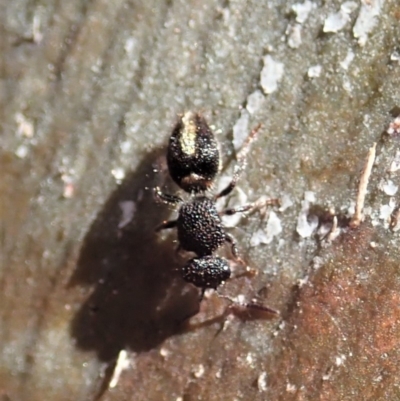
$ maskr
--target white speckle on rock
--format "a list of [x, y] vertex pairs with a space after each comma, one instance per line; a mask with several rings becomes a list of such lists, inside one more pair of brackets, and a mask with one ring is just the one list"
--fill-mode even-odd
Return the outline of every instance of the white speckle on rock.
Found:
[[372, 30], [376, 24], [376, 18], [379, 14], [384, 3], [384, 0], [371, 0], [367, 1], [363, 1], [357, 19], [353, 28], [353, 33], [354, 37], [358, 39], [359, 46], [364, 46], [367, 40], [369, 34]]
[[61, 176], [61, 180], [63, 181], [64, 185], [63, 193], [63, 197], [69, 199], [73, 198], [75, 192], [75, 188], [73, 176], [69, 175], [70, 174], [63, 173]]
[[249, 114], [247, 110], [246, 109], [242, 109], [240, 118], [237, 120], [233, 127], [233, 145], [235, 150], [238, 151], [242, 146], [248, 135], [249, 125]]
[[348, 95], [352, 96], [353, 94], [353, 86], [348, 78], [348, 77], [344, 76], [342, 86], [345, 91], [346, 91]]
[[251, 115], [257, 112], [262, 106], [265, 100], [265, 96], [263, 95], [261, 91], [257, 90], [248, 96], [246, 104], [246, 108], [247, 110]]
[[[396, 202], [395, 198], [390, 198], [389, 203], [385, 205], [381, 205], [379, 209], [379, 216], [378, 216], [380, 220], [383, 220], [383, 224], [386, 229], [390, 227], [391, 222], [392, 218], [392, 214], [396, 206]], [[371, 222], [374, 223], [374, 221]]]
[[323, 32], [328, 33], [335, 33], [339, 31], [344, 28], [345, 25], [350, 21], [350, 17], [346, 14], [344, 13], [340, 10], [339, 12], [331, 14], [327, 17], [324, 23]]
[[393, 159], [389, 168], [389, 172], [395, 172], [399, 170], [400, 168], [400, 150], [396, 150], [396, 153]]
[[390, 135], [400, 135], [400, 116], [398, 116], [390, 123], [388, 128], [386, 132]]
[[119, 184], [125, 177], [125, 173], [124, 169], [120, 168], [116, 168], [111, 170], [111, 174], [113, 175], [116, 180], [117, 183]]
[[320, 76], [321, 75], [322, 67], [321, 65], [314, 65], [316, 66], [312, 66], [308, 69], [308, 73], [307, 73], [309, 78], [316, 78]]
[[391, 61], [395, 61], [400, 62], [400, 54], [399, 52], [395, 50], [391, 55], [390, 58]]
[[345, 70], [348, 70], [349, 66], [353, 60], [354, 58], [354, 53], [350, 50], [349, 50], [344, 60], [340, 62], [340, 66]]
[[132, 147], [132, 142], [128, 140], [127, 140], [120, 143], [120, 149], [123, 154], [127, 154], [131, 151]]
[[250, 245], [251, 247], [255, 247], [263, 243], [266, 244], [267, 242], [267, 237], [266, 232], [262, 229], [258, 229], [258, 230], [254, 232], [252, 236], [250, 241]]
[[395, 207], [395, 203], [391, 201], [389, 201], [389, 204], [383, 205], [382, 204], [379, 210], [379, 218], [388, 224], [390, 220], [391, 214], [393, 211]]
[[286, 392], [293, 394], [297, 391], [297, 386], [293, 384], [289, 383], [287, 383], [286, 388]]
[[363, 122], [362, 120], [363, 125], [367, 128], [370, 128], [371, 116], [370, 114], [365, 114], [363, 117]]
[[[229, 197], [228, 207], [231, 208], [242, 206], [246, 204], [248, 198], [244, 191], [240, 187], [236, 186], [234, 190]], [[237, 213], [229, 216], [227, 215], [222, 216], [222, 220], [225, 227], [235, 227], [239, 222], [243, 215], [242, 213]], [[218, 182], [217, 193], [221, 191], [228, 186], [228, 185], [232, 180], [232, 176], [221, 176]], [[225, 208], [226, 199], [220, 198], [217, 202], [217, 207], [219, 211]]]
[[346, 359], [346, 355], [342, 354], [338, 356], [335, 359], [335, 365], [339, 367], [339, 366], [343, 365], [343, 364]]
[[166, 348], [162, 347], [159, 352], [160, 354], [163, 358], [167, 358], [172, 354], [171, 351]]
[[136, 46], [137, 46], [137, 42], [135, 38], [133, 37], [129, 37], [126, 41], [124, 47], [125, 52], [129, 55], [132, 55], [134, 51]]
[[29, 151], [28, 147], [27, 146], [22, 144], [16, 149], [15, 154], [18, 157], [22, 159], [26, 157]]
[[292, 5], [292, 9], [293, 11], [296, 15], [296, 21], [301, 24], [303, 24], [307, 19], [309, 14], [313, 9], [317, 8], [317, 5], [311, 1], [307, 0], [303, 3], [296, 3]]
[[22, 114], [22, 113], [19, 112], [15, 114], [14, 118], [17, 124], [17, 135], [22, 135], [26, 137], [27, 138], [32, 138], [34, 135], [34, 128], [33, 123]]
[[263, 244], [268, 244], [272, 242], [275, 236], [278, 236], [282, 231], [282, 226], [281, 221], [274, 211], [271, 211], [268, 220], [267, 225], [265, 229], [260, 229], [253, 233], [252, 237], [249, 244], [253, 247], [257, 246], [262, 243]]
[[261, 392], [265, 392], [267, 389], [267, 372], [262, 372], [259, 376], [257, 380], [257, 386], [259, 391]]
[[200, 378], [204, 375], [205, 371], [204, 365], [200, 364], [201, 365], [198, 365], [196, 369], [193, 372], [194, 377], [196, 378]]
[[282, 212], [289, 208], [289, 207], [293, 206], [293, 202], [289, 196], [290, 195], [285, 194], [282, 196], [281, 203], [281, 204], [279, 208], [279, 211]]
[[353, 1], [347, 1], [342, 4], [338, 12], [329, 14], [324, 23], [323, 31], [327, 33], [330, 32], [335, 33], [339, 31], [344, 28], [346, 24], [350, 21], [350, 13], [354, 11], [357, 7], [357, 3]]
[[387, 195], [392, 196], [396, 194], [398, 190], [398, 186], [394, 184], [392, 180], [387, 180], [386, 182], [382, 182], [382, 183], [380, 186], [381, 190]]
[[299, 288], [301, 288], [308, 283], [309, 278], [310, 277], [306, 276], [303, 278], [298, 279], [296, 283]]
[[314, 192], [312, 191], [305, 191], [304, 198], [307, 202], [314, 203], [316, 201], [316, 197]]
[[43, 38], [43, 34], [41, 30], [41, 24], [40, 17], [39, 15], [35, 15], [33, 19], [32, 32], [33, 42], [37, 44], [40, 44]]
[[267, 224], [266, 231], [268, 241], [267, 243], [271, 242], [275, 236], [279, 235], [282, 231], [282, 226], [281, 221], [278, 217], [276, 213], [274, 211], [270, 211]]
[[122, 216], [119, 223], [118, 224], [118, 228], [120, 229], [124, 227], [131, 222], [133, 218], [136, 211], [136, 206], [135, 202], [131, 201], [121, 201], [123, 202], [119, 202], [119, 206], [122, 212]]
[[324, 264], [324, 259], [322, 257], [316, 256], [315, 256], [312, 261], [312, 267], [315, 271], [321, 268]]
[[341, 10], [347, 14], [349, 14], [356, 10], [358, 6], [358, 3], [355, 1], [345, 1], [341, 6]]
[[301, 24], [297, 23], [295, 23], [289, 25], [286, 31], [287, 39], [289, 47], [295, 49], [299, 48], [302, 42], [301, 33], [302, 28]]
[[73, 183], [69, 183], [64, 185], [63, 196], [64, 198], [69, 199], [73, 198], [75, 191], [75, 187]]
[[[351, 200], [349, 206], [347, 208], [347, 212], [346, 212], [347, 216], [351, 216], [354, 215], [355, 211], [355, 201], [353, 200]], [[344, 207], [341, 209], [346, 211], [346, 208], [347, 207]]]
[[283, 76], [284, 70], [284, 64], [274, 60], [270, 55], [266, 55], [263, 59], [264, 63], [264, 66], [261, 72], [260, 77], [260, 83], [263, 90], [265, 94], [270, 94], [276, 91], [278, 87], [278, 85], [281, 80]]
[[254, 360], [253, 354], [250, 351], [246, 356], [246, 360], [247, 364], [251, 366], [253, 364]]
[[296, 230], [300, 237], [305, 238], [310, 237], [315, 230], [318, 226], [319, 221], [317, 216], [309, 216], [308, 214], [311, 202], [315, 202], [315, 194], [310, 191], [306, 191], [305, 194], [304, 199], [302, 202], [302, 207], [298, 218]]

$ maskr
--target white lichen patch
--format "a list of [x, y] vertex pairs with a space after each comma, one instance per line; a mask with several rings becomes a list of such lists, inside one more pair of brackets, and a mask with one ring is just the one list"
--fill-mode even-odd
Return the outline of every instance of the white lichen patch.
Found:
[[137, 42], [136, 38], [132, 37], [128, 37], [124, 45], [124, 48], [125, 52], [129, 55], [133, 55], [135, 50], [137, 46]]
[[337, 356], [336, 355], [335, 361], [335, 365], [338, 367], [344, 364], [344, 363], [346, 359], [346, 355], [342, 354]]
[[17, 135], [19, 136], [23, 136], [27, 138], [32, 138], [34, 135], [34, 126], [31, 120], [27, 119], [22, 113], [18, 112], [19, 113], [16, 113], [14, 117], [15, 121], [17, 124]]
[[314, 65], [316, 66], [311, 66], [308, 70], [307, 74], [309, 78], [316, 78], [320, 76], [321, 75], [322, 67], [321, 65]]
[[193, 370], [193, 376], [196, 378], [200, 378], [204, 375], [205, 371], [204, 365], [200, 364]]
[[304, 198], [304, 200], [311, 203], [315, 203], [316, 199], [315, 193], [311, 191], [305, 191]]
[[250, 246], [255, 247], [261, 244], [268, 244], [272, 242], [274, 238], [279, 235], [282, 231], [282, 226], [281, 221], [274, 211], [270, 211], [268, 219], [267, 224], [265, 229], [259, 229], [255, 232], [253, 234], [250, 241]]
[[385, 194], [389, 196], [393, 196], [397, 193], [398, 189], [398, 186], [394, 184], [395, 183], [391, 180], [386, 180], [388, 181], [382, 180], [379, 185], [379, 187]]
[[22, 159], [26, 157], [27, 156], [29, 152], [29, 148], [26, 145], [22, 144], [16, 149], [15, 154], [16, 156]]
[[246, 363], [250, 366], [252, 366], [254, 362], [254, 357], [252, 353], [250, 351], [246, 356]]
[[274, 237], [279, 235], [282, 231], [282, 226], [281, 221], [277, 215], [274, 211], [270, 211], [267, 223], [266, 231], [268, 243], [272, 241]]
[[288, 194], [283, 194], [282, 198], [281, 199], [279, 210], [280, 212], [284, 212], [284, 211], [292, 206], [293, 206], [294, 203], [293, 202]]
[[300, 237], [307, 238], [311, 236], [318, 226], [319, 221], [317, 216], [309, 216], [308, 214], [310, 207], [311, 203], [315, 202], [315, 194], [310, 191], [306, 191], [305, 194], [304, 199], [301, 204], [301, 210], [297, 222], [296, 230]]
[[252, 115], [256, 113], [257, 111], [261, 109], [265, 100], [265, 96], [263, 95], [261, 91], [257, 90], [248, 96], [246, 104], [246, 108], [248, 112]]
[[350, 19], [349, 16], [341, 11], [338, 12], [333, 14], [331, 14], [325, 19], [323, 30], [326, 33], [335, 33], [339, 31], [344, 28], [344, 27]]
[[390, 135], [392, 136], [397, 135], [395, 136], [400, 135], [400, 116], [398, 116], [390, 123], [388, 128], [386, 132]]
[[353, 86], [347, 76], [343, 78], [342, 86], [343, 88], [347, 93], [350, 97], [352, 97], [354, 89]]
[[70, 199], [74, 197], [75, 191], [74, 178], [72, 175], [65, 173], [64, 172], [61, 176], [61, 180], [62, 180], [64, 184], [63, 193], [63, 197], [67, 199]]
[[236, 122], [233, 127], [233, 144], [235, 151], [237, 151], [241, 148], [245, 141], [248, 136], [249, 126], [249, 117], [250, 117], [248, 112], [246, 109], [242, 109], [240, 117]]
[[261, 392], [265, 392], [267, 389], [267, 372], [264, 371], [258, 376], [257, 383], [258, 390]]
[[296, 15], [296, 20], [299, 24], [303, 24], [307, 19], [309, 15], [312, 10], [317, 8], [317, 5], [311, 1], [307, 0], [303, 3], [296, 3], [292, 5], [292, 9], [293, 11]]
[[[245, 193], [240, 187], [236, 186], [235, 188], [229, 197], [229, 201], [226, 207], [226, 199], [222, 198], [217, 200], [217, 206], [218, 210], [222, 210], [226, 208], [234, 208], [242, 206], [247, 204], [248, 197]], [[222, 216], [222, 220], [225, 227], [236, 227], [243, 215], [243, 213], [237, 213], [229, 216], [227, 215]], [[232, 176], [223, 176], [218, 180], [217, 193], [218, 193], [227, 187], [232, 180]]]
[[342, 4], [339, 11], [334, 13], [329, 14], [324, 23], [323, 31], [327, 33], [335, 33], [343, 29], [350, 20], [350, 15], [357, 7], [357, 3], [354, 1], [347, 1]]
[[252, 247], [256, 247], [261, 244], [267, 244], [268, 242], [267, 243], [268, 240], [266, 232], [262, 229], [258, 229], [258, 230], [254, 232], [251, 238], [250, 242], [250, 246]]
[[379, 15], [384, 3], [384, 0], [370, 0], [362, 2], [358, 17], [353, 28], [353, 33], [354, 37], [358, 39], [359, 46], [364, 46], [367, 41], [368, 35], [372, 30], [375, 26], [377, 22], [377, 18]]
[[400, 62], [400, 53], [396, 50], [391, 53], [390, 58], [391, 61]]
[[265, 94], [270, 94], [276, 91], [278, 87], [278, 85], [282, 79], [284, 71], [284, 64], [280, 62], [274, 60], [270, 55], [266, 55], [263, 59], [264, 65], [260, 75], [260, 83], [263, 90]]
[[129, 154], [132, 150], [132, 142], [130, 140], [126, 140], [126, 141], [121, 142], [119, 146], [122, 154]]
[[400, 168], [400, 150], [396, 150], [396, 153], [392, 160], [392, 161], [389, 168], [389, 172], [393, 173], [394, 172], [398, 171]]
[[379, 211], [379, 220], [383, 220], [384, 226], [385, 228], [389, 228], [391, 220], [391, 216], [396, 206], [396, 202], [394, 198], [391, 198], [388, 204], [382, 205], [380, 206]]
[[297, 23], [293, 23], [295, 24], [289, 24], [286, 31], [287, 40], [288, 46], [294, 49], [295, 49], [299, 48], [302, 42], [301, 32], [302, 28], [301, 24]]
[[340, 62], [340, 66], [345, 70], [348, 70], [349, 67], [354, 58], [355, 55], [354, 54], [352, 51], [353, 50], [349, 50], [344, 60]]

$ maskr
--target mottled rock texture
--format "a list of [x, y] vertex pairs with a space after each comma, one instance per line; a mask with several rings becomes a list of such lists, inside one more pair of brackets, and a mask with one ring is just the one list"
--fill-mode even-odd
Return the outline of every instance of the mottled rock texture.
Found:
[[[305, 1], [303, 9], [296, 1], [230, 1], [78, 0], [38, 2], [11, 0], [0, 3], [0, 203], [0, 397], [1, 401], [170, 400], [400, 400], [398, 372], [400, 367], [400, 311], [399, 232], [389, 230], [387, 218], [398, 202], [398, 194], [388, 195], [384, 188], [388, 181], [400, 186], [400, 171], [389, 171], [400, 140], [397, 134], [387, 135], [387, 127], [400, 112], [400, 6], [397, 0], [374, 0], [342, 6], [340, 2]], [[197, 307], [197, 290], [184, 283], [175, 270], [184, 264], [184, 256], [175, 254], [174, 232], [155, 235], [154, 228], [173, 211], [154, 202], [150, 188], [163, 182], [172, 193], [178, 191], [162, 169], [165, 146], [178, 114], [190, 110], [202, 112], [216, 132], [224, 157], [223, 175], [231, 175], [238, 137], [259, 123], [263, 124], [239, 186], [251, 202], [264, 195], [289, 200], [283, 210], [275, 210], [283, 229], [268, 243], [251, 248], [253, 234], [267, 230], [268, 216], [256, 211], [230, 230], [238, 241], [242, 257], [260, 274], [229, 281], [220, 291], [230, 296], [258, 297], [258, 301], [279, 310], [283, 317], [232, 315], [224, 319], [212, 319], [224, 312], [225, 300], [212, 295], [203, 302], [201, 312], [188, 324], [181, 321]], [[366, 197], [365, 221], [355, 230], [344, 229], [330, 245], [315, 233], [302, 239], [296, 230], [301, 213], [329, 228], [329, 209], [333, 209], [344, 226], [352, 209], [366, 152], [377, 141], [377, 155]], [[129, 362], [113, 389], [109, 385], [120, 350], [126, 350]], [[302, 202], [306, 191], [311, 191], [315, 200], [306, 208]], [[330, 33], [323, 30], [326, 18], [330, 19]], [[133, 213], [123, 224], [123, 210]]]

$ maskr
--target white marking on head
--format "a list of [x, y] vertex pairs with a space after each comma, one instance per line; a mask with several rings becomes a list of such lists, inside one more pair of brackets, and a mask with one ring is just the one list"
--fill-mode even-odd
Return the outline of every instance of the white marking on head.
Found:
[[183, 152], [188, 155], [193, 155], [196, 151], [196, 126], [195, 122], [193, 118], [193, 113], [187, 112], [182, 118], [183, 127], [180, 133], [179, 138], [180, 145]]

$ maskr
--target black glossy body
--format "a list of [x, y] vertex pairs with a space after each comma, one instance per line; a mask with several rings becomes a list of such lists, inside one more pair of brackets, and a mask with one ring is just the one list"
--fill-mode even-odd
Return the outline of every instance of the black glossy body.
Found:
[[175, 127], [170, 138], [167, 154], [167, 161], [170, 175], [173, 180], [184, 190], [189, 193], [196, 193], [206, 191], [211, 185], [219, 170], [220, 157], [217, 143], [212, 132], [204, 118], [197, 114], [190, 113], [186, 113], [178, 122]]
[[219, 170], [219, 156], [218, 145], [211, 130], [203, 117], [195, 113], [188, 112], [182, 116], [176, 125], [170, 137], [167, 153], [167, 159], [169, 172], [174, 181], [185, 191], [192, 195], [191, 200], [185, 201], [178, 196], [163, 193], [159, 187], [154, 190], [158, 199], [175, 206], [180, 205], [179, 214], [177, 220], [165, 221], [159, 226], [157, 230], [176, 228], [180, 248], [195, 253], [197, 257], [190, 260], [182, 269], [181, 274], [185, 280], [201, 288], [203, 293], [206, 288], [216, 288], [231, 276], [228, 261], [213, 254], [226, 242], [229, 243], [234, 257], [238, 258], [236, 244], [233, 238], [226, 232], [221, 220], [221, 214], [232, 214], [249, 210], [249, 205], [220, 212], [216, 210], [216, 199], [228, 195], [234, 188], [245, 165], [245, 156], [249, 145], [257, 130], [253, 130], [244, 147], [245, 152], [238, 156], [238, 163], [235, 168], [232, 180], [220, 193], [214, 196], [207, 196], [203, 193], [210, 188]]
[[204, 196], [196, 196], [190, 201], [182, 204], [177, 221], [177, 230], [180, 246], [185, 250], [194, 252], [199, 256], [210, 255], [223, 245], [226, 239], [225, 231], [219, 214], [215, 206], [214, 200]]
[[205, 257], [191, 259], [182, 269], [182, 275], [185, 280], [201, 288], [211, 288], [216, 289], [222, 282], [227, 280], [230, 278], [231, 272], [227, 260], [223, 258], [210, 255]]

